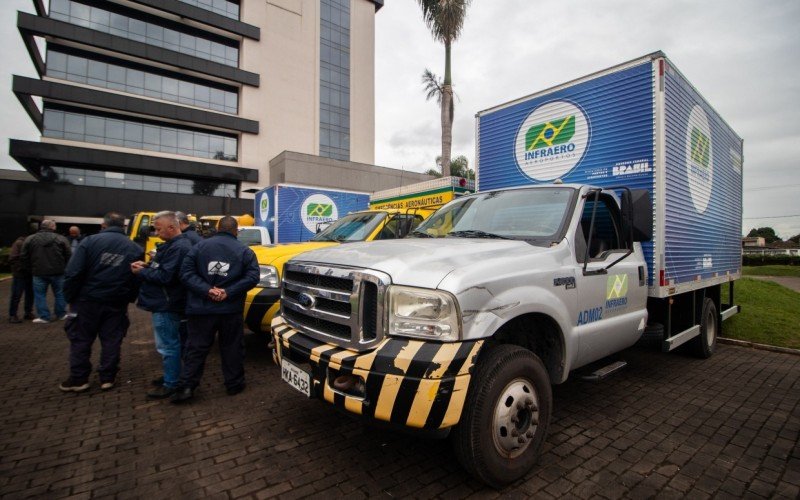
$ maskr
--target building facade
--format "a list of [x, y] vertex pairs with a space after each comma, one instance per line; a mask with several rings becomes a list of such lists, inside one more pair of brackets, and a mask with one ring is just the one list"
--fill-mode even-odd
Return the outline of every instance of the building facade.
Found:
[[[374, 18], [384, 0], [33, 0], [37, 14], [18, 12], [17, 25], [39, 77], [13, 76], [12, 90], [42, 134], [39, 141], [10, 140], [9, 153], [40, 182], [25, 190], [47, 190], [50, 204], [62, 200], [64, 214], [81, 210], [73, 216], [97, 216], [105, 210], [154, 210], [170, 208], [196, 212], [211, 210], [252, 211], [247, 194], [285, 178], [291, 165], [281, 160], [284, 170], [274, 174], [269, 166], [285, 152], [294, 152], [293, 161], [301, 170], [332, 164], [355, 172], [352, 178], [337, 176], [322, 168], [309, 177], [320, 186], [348, 188], [351, 179], [373, 179], [374, 189], [383, 189], [428, 178], [374, 166]], [[90, 199], [107, 198], [96, 190], [109, 190], [122, 207], [91, 207]], [[33, 192], [27, 214], [42, 212]], [[160, 207], [165, 194], [179, 206]], [[6, 185], [0, 189], [4, 194], [20, 188]], [[75, 195], [90, 201], [74, 203]]]

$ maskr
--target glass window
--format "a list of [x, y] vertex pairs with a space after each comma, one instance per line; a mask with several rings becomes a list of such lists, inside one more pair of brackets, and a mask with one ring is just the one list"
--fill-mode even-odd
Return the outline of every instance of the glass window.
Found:
[[85, 78], [88, 72], [88, 62], [86, 59], [72, 56], [67, 57], [67, 73], [73, 76], [81, 77], [80, 81], [85, 82]]
[[48, 74], [51, 74], [51, 71], [57, 71], [60, 73], [66, 73], [67, 65], [67, 56], [61, 53], [48, 50], [47, 53], [47, 70]]
[[[72, 0], [55, 0], [51, 9], [51, 17], [68, 22], [125, 38], [177, 51], [182, 53], [232, 66], [238, 66], [238, 47], [226, 45], [215, 41], [170, 29], [145, 21], [105, 10], [97, 6], [91, 6]], [[224, 15], [227, 11], [227, 6], [223, 9], [216, 9]]]
[[55, 138], [63, 138], [63, 114], [52, 112], [44, 114], [44, 125], [43, 136]]
[[[86, 116], [86, 135], [91, 138], [89, 139], [92, 142], [96, 142], [97, 139], [102, 139], [105, 134], [105, 122], [103, 118], [92, 116]], [[90, 139], [92, 138], [96, 140]]]

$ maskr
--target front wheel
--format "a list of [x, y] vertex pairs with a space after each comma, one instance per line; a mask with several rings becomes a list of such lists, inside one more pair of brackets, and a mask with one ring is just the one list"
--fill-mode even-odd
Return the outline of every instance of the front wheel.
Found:
[[533, 466], [537, 460], [547, 434], [552, 410], [552, 394], [548, 374], [542, 362], [535, 354], [521, 347], [510, 345], [500, 345], [487, 352], [479, 361], [471, 381], [469, 391], [460, 422], [452, 434], [454, 449], [461, 464], [472, 474], [490, 486], [499, 488], [524, 476]]

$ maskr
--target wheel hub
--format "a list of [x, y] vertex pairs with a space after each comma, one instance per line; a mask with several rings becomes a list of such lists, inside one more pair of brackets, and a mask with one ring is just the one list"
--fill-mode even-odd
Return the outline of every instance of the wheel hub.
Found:
[[493, 417], [492, 428], [493, 438], [496, 449], [503, 457], [514, 458], [520, 455], [527, 449], [536, 433], [539, 421], [539, 408], [537, 395], [530, 381], [520, 378], [512, 381], [505, 387], [497, 401]]

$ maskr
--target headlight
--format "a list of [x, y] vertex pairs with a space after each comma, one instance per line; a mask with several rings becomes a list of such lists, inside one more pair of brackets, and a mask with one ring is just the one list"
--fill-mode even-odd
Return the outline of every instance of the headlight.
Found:
[[420, 338], [432, 340], [453, 341], [460, 339], [460, 313], [455, 299], [451, 294], [441, 291], [400, 286], [390, 286], [389, 291], [389, 334], [393, 335]]
[[280, 285], [280, 278], [276, 267], [269, 265], [259, 265], [259, 281], [257, 285], [258, 287], [267, 288], [278, 288]]

